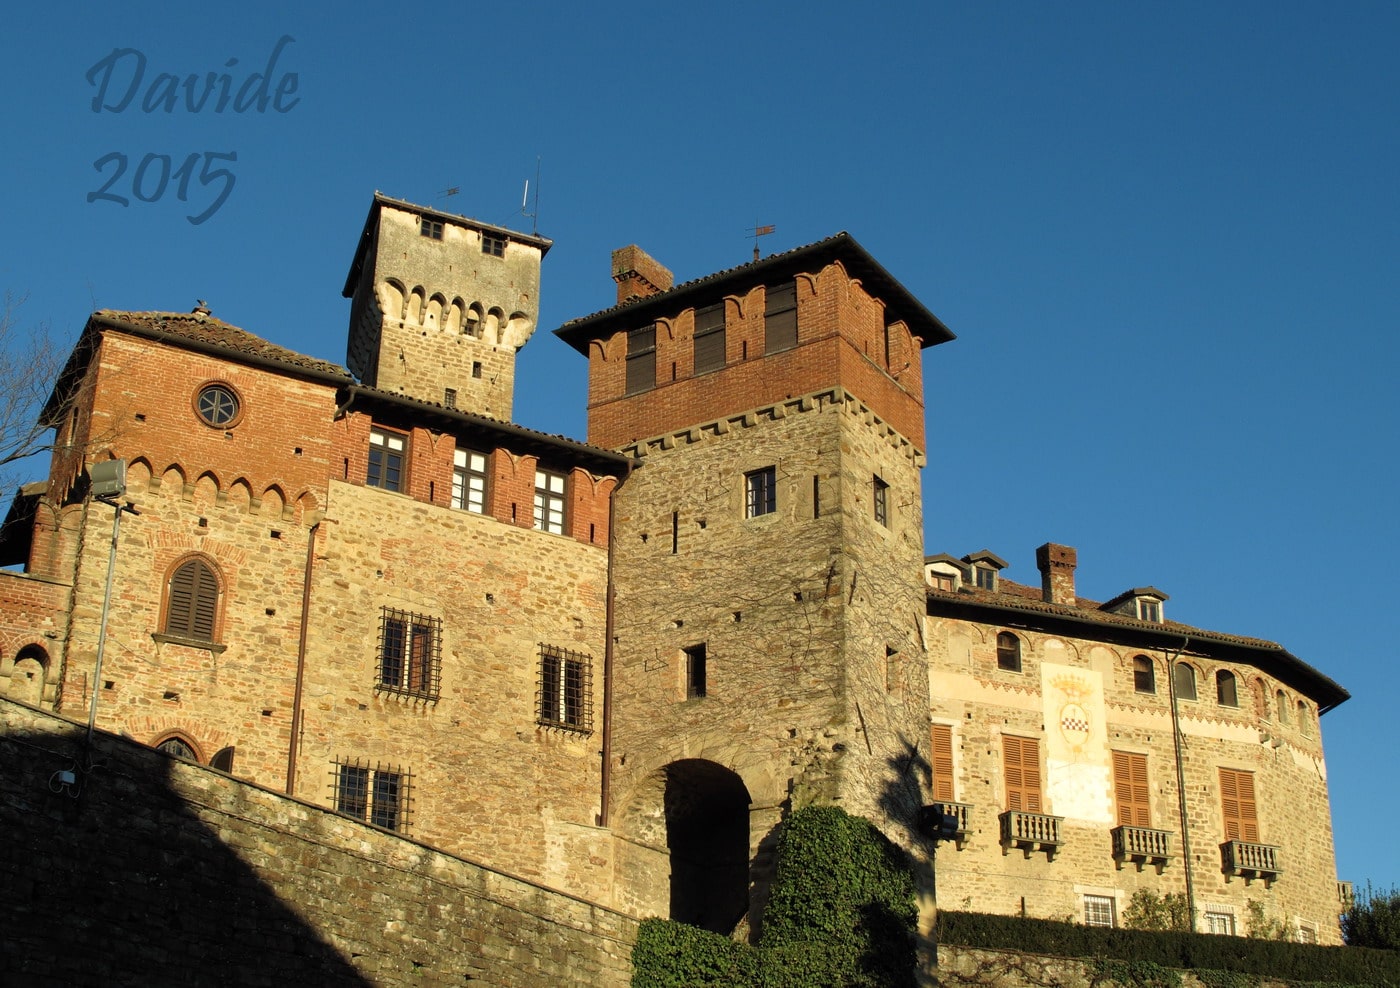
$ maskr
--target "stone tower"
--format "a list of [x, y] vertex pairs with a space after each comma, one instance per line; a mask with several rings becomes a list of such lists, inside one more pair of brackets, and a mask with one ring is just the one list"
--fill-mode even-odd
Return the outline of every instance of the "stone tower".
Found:
[[537, 325], [541, 260], [551, 241], [375, 194], [343, 293], [353, 300], [346, 364], [362, 383], [387, 391], [509, 421], [512, 411], [515, 352], [527, 342]]
[[951, 332], [846, 234], [673, 288], [669, 272], [634, 246], [613, 254], [619, 306], [562, 326], [557, 334], [590, 358], [589, 441], [632, 454], [638, 465], [616, 494], [614, 540], [615, 603], [609, 720], [604, 746], [609, 782], [609, 823], [619, 836], [619, 887], [634, 907], [726, 932], [765, 897], [767, 842], [786, 811], [813, 802], [836, 804], [873, 820], [892, 838], [910, 847], [929, 757], [920, 470], [924, 457], [921, 349], [953, 338]]

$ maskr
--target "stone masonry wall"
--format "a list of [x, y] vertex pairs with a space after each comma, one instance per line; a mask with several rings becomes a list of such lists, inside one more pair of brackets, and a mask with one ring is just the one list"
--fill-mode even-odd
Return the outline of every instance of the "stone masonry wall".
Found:
[[[635, 921], [582, 899], [549, 890], [304, 803], [100, 732], [88, 750], [81, 725], [0, 698], [0, 827], [7, 837], [0, 845], [0, 925], [5, 929], [5, 979], [35, 987], [91, 984], [148, 988], [238, 985], [448, 986], [464, 984], [542, 988], [564, 984], [623, 986], [628, 982]], [[72, 786], [55, 773], [74, 771]]]
[[[940, 617], [929, 621], [933, 721], [952, 726], [955, 800], [972, 804], [973, 834], [961, 851], [950, 843], [939, 846], [937, 866], [940, 904], [953, 908], [1008, 914], [1022, 911], [1035, 917], [1084, 919], [1084, 894], [1112, 897], [1120, 920], [1133, 892], [1144, 888], [1158, 895], [1185, 891], [1182, 831], [1164, 656], [1155, 652], [1156, 693], [1138, 693], [1133, 686], [1133, 658], [1141, 651], [1017, 630], [1023, 646], [1020, 673], [997, 668], [995, 626]], [[1338, 916], [1340, 912], [1324, 760], [1314, 706], [1301, 726], [1296, 715], [1297, 694], [1255, 668], [1187, 653], [1181, 659], [1195, 668], [1199, 700], [1179, 700], [1187, 810], [1198, 924], [1205, 910], [1232, 915], [1239, 934], [1248, 934], [1251, 901], [1270, 919], [1315, 931], [1320, 943], [1340, 943]], [[1001, 736], [1007, 733], [1039, 740], [1046, 813], [1063, 816], [1063, 846], [1051, 862], [1044, 853], [1001, 852], [997, 816], [1006, 806]], [[1171, 832], [1171, 860], [1159, 876], [1154, 867], [1114, 866], [1109, 832], [1116, 824], [1111, 751], [1146, 754], [1152, 827]], [[1260, 843], [1278, 845], [1282, 874], [1272, 885], [1223, 874], [1220, 845], [1225, 840], [1218, 779], [1221, 767], [1254, 772]], [[1214, 675], [1219, 668], [1233, 671], [1239, 686], [1239, 707], [1217, 704]], [[1071, 737], [1062, 730], [1057, 703], [1072, 702], [1087, 713], [1088, 729]], [[1271, 697], [1285, 689], [1291, 717], [1281, 724], [1270, 705], [1255, 705], [1254, 692]]]

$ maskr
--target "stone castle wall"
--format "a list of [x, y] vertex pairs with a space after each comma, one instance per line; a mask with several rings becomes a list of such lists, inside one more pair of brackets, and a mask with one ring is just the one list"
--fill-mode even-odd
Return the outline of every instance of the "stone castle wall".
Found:
[[[160, 986], [323, 984], [378, 986], [493, 985], [532, 988], [564, 984], [627, 985], [636, 922], [581, 898], [559, 893], [250, 784], [103, 733], [88, 750], [81, 725], [0, 698], [0, 827], [7, 837], [0, 845], [0, 923], [6, 931], [6, 977], [33, 987], [93, 984]], [[55, 773], [75, 771], [72, 786]]]

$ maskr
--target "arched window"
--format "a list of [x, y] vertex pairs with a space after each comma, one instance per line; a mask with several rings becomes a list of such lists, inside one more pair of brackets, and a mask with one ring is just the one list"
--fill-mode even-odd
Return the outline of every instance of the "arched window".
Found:
[[1287, 724], [1289, 721], [1289, 702], [1284, 692], [1280, 690], [1275, 694], [1276, 708], [1276, 715], [1280, 724]]
[[1222, 706], [1239, 707], [1236, 678], [1233, 673], [1227, 670], [1219, 670], [1216, 674], [1217, 703]]
[[1189, 663], [1179, 662], [1174, 666], [1173, 675], [1173, 681], [1177, 699], [1198, 700], [1196, 678], [1196, 671]]
[[47, 654], [39, 645], [27, 645], [19, 650], [15, 658], [6, 692], [11, 698], [36, 705], [42, 702], [44, 684], [47, 676], [48, 660]]
[[158, 750], [181, 759], [197, 762], [201, 761], [200, 755], [193, 741], [183, 735], [176, 733], [172, 733], [157, 741], [154, 746]]
[[1021, 672], [1021, 644], [1019, 639], [1015, 634], [1008, 632], [1000, 632], [997, 637], [997, 658], [998, 668], [1003, 670]]
[[1133, 674], [1135, 691], [1140, 693], [1155, 694], [1156, 689], [1155, 682], [1155, 667], [1152, 659], [1144, 655], [1138, 655], [1133, 660]]
[[234, 746], [228, 746], [219, 750], [210, 760], [210, 766], [221, 771], [232, 774], [235, 750]]
[[189, 558], [174, 570], [169, 581], [164, 632], [172, 636], [203, 641], [213, 641], [219, 600], [219, 580], [213, 568], [203, 558]]
[[1312, 722], [1311, 710], [1303, 700], [1297, 701], [1297, 723], [1300, 730], [1305, 736], [1312, 736]]

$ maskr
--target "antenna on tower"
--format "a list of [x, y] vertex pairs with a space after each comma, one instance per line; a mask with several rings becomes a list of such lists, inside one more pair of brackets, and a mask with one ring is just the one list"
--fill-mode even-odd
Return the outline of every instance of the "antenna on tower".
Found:
[[459, 186], [453, 186], [439, 192], [439, 197], [445, 199], [459, 194], [461, 190]]
[[757, 262], [760, 258], [760, 251], [757, 238], [774, 233], [776, 229], [776, 225], [756, 225], [753, 229], [752, 235], [754, 239], [753, 260]]
[[539, 195], [541, 159], [537, 155], [537, 170], [535, 184], [534, 212], [527, 212], [527, 205], [529, 198], [530, 182], [526, 180], [522, 197], [521, 215], [532, 220], [532, 235], [538, 236], [538, 221]]

